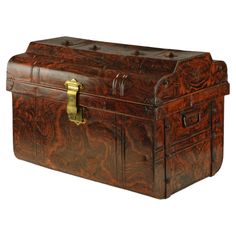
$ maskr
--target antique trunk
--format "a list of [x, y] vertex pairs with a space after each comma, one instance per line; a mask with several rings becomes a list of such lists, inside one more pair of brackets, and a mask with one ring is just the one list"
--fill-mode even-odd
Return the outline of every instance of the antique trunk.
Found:
[[7, 76], [7, 90], [11, 91], [13, 96], [13, 114], [14, 150], [16, 157], [40, 165], [100, 182], [134, 191], [158, 198], [167, 198], [173, 193], [217, 172], [222, 164], [223, 154], [223, 129], [224, 95], [229, 94], [229, 85], [227, 81], [227, 68], [225, 63], [221, 61], [214, 61], [209, 53], [172, 50], [109, 43], [66, 37], [32, 42], [25, 53], [12, 57], [8, 63]]

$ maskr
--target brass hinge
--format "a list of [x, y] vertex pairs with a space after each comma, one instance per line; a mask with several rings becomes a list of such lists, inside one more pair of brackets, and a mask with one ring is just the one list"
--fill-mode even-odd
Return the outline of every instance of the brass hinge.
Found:
[[77, 125], [84, 124], [86, 121], [83, 116], [83, 108], [77, 104], [77, 100], [79, 91], [84, 88], [83, 85], [74, 79], [70, 80], [65, 81], [65, 85], [67, 89], [67, 95], [68, 99], [67, 106], [67, 112], [69, 120], [73, 122]]

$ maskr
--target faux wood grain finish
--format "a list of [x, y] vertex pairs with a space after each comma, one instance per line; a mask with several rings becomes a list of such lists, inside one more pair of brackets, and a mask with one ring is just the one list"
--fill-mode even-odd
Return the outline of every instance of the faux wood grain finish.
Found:
[[[93, 180], [134, 191], [158, 198], [165, 198], [195, 182], [204, 178], [215, 174], [220, 168], [223, 158], [223, 123], [224, 95], [229, 93], [226, 63], [219, 61], [213, 61], [209, 53], [178, 51], [100, 42], [65, 37], [41, 41], [31, 43], [26, 53], [12, 57], [8, 63], [7, 84], [7, 89], [13, 93], [13, 114], [14, 150], [17, 157], [40, 165]], [[86, 124], [78, 126], [68, 120], [66, 109], [67, 99], [64, 82], [74, 77], [86, 87], [80, 92], [79, 99], [80, 105], [84, 107], [85, 112]]]
[[[19, 111], [19, 113], [14, 113], [13, 126], [14, 124], [14, 148], [16, 156], [35, 163], [44, 166], [108, 184], [126, 188], [139, 192], [152, 195], [153, 180], [153, 155], [152, 151], [153, 143], [153, 133], [151, 121], [144, 121], [140, 122], [140, 119], [130, 118], [115, 114], [91, 109], [87, 109], [86, 116], [87, 122], [85, 125], [77, 126], [68, 120], [66, 109], [66, 103], [59, 102], [43, 98], [36, 98], [25, 95], [13, 94], [14, 111]], [[29, 103], [30, 106], [24, 107], [24, 103]]]

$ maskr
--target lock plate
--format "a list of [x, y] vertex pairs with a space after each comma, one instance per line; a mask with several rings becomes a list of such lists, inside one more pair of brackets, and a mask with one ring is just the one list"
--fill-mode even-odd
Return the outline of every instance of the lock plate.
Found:
[[79, 105], [78, 101], [78, 97], [80, 90], [84, 88], [83, 85], [74, 79], [70, 80], [65, 81], [65, 85], [67, 89], [67, 95], [68, 99], [67, 104], [67, 112], [69, 120], [73, 122], [77, 125], [83, 124], [86, 122], [83, 116], [84, 114], [84, 109], [80, 106]]

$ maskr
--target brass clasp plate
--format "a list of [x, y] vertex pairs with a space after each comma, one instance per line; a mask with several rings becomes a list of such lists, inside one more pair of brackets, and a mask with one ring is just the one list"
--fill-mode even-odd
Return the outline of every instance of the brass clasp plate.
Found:
[[68, 99], [67, 106], [67, 112], [69, 120], [75, 123], [76, 123], [76, 125], [84, 124], [85, 122], [85, 120], [83, 116], [83, 108], [79, 106], [78, 102], [77, 101], [78, 95], [80, 90], [83, 89], [83, 85], [74, 79], [70, 80], [65, 81], [65, 85], [67, 89], [67, 95]]

